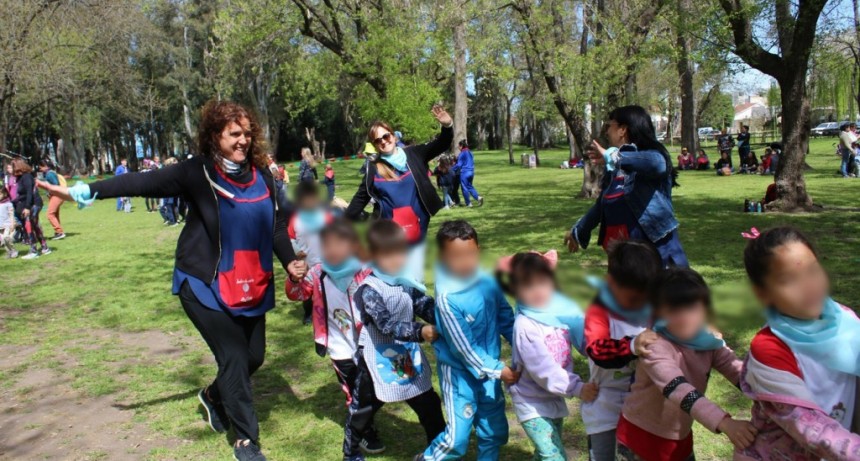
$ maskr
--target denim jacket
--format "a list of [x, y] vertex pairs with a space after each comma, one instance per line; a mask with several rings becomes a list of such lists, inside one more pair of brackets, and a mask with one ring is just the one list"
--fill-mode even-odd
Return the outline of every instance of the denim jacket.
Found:
[[[645, 234], [652, 242], [656, 242], [667, 236], [679, 226], [675, 217], [672, 202], [672, 174], [671, 159], [659, 151], [653, 150], [638, 150], [635, 145], [630, 144], [620, 147], [621, 156], [616, 165], [615, 174], [624, 174], [624, 198]], [[573, 226], [572, 232], [581, 248], [587, 248], [592, 232], [602, 221], [602, 206], [603, 194], [610, 183], [613, 174], [604, 174], [601, 189], [601, 193], [596, 202]]]

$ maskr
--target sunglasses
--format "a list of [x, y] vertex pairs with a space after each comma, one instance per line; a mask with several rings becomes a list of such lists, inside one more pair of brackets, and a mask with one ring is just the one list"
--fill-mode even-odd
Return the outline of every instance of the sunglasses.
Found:
[[392, 133], [386, 133], [380, 137], [373, 140], [373, 144], [376, 145], [381, 144], [383, 141], [387, 143], [387, 142], [391, 142], [392, 137]]

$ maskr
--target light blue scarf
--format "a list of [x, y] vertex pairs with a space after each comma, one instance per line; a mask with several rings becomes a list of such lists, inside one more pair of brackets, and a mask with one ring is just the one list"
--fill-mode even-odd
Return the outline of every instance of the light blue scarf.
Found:
[[392, 153], [388, 154], [381, 154], [381, 158], [383, 159], [396, 169], [401, 172], [405, 172], [408, 170], [407, 163], [407, 157], [405, 151], [400, 147], [395, 147], [395, 149]]
[[523, 315], [542, 324], [549, 326], [568, 330], [570, 339], [575, 348], [582, 353], [584, 342], [584, 314], [578, 304], [572, 300], [557, 292], [553, 296], [547, 305], [541, 308], [536, 308], [525, 305], [518, 301], [516, 306], [518, 314]]
[[415, 288], [425, 294], [427, 290], [426, 286], [414, 279], [407, 268], [404, 268], [399, 275], [391, 275], [381, 271], [377, 266], [371, 264], [372, 271], [375, 276], [388, 285]]
[[355, 275], [362, 267], [362, 263], [355, 257], [351, 257], [336, 266], [331, 266], [323, 259], [321, 266], [327, 276], [341, 292], [346, 292]]
[[650, 324], [652, 315], [652, 308], [649, 303], [639, 309], [635, 310], [624, 309], [620, 306], [609, 288], [607, 283], [602, 279], [588, 275], [586, 278], [590, 285], [598, 289], [598, 298], [611, 312], [629, 323], [639, 326], [647, 326]]
[[325, 225], [326, 216], [324, 210], [318, 208], [316, 209], [301, 209], [297, 211], [297, 216], [303, 227], [303, 231], [314, 233], [320, 231]]
[[485, 272], [479, 269], [471, 276], [467, 278], [458, 277], [450, 273], [441, 263], [436, 263], [434, 270], [434, 280], [437, 294], [442, 293], [455, 293], [464, 291], [470, 288], [479, 282], [482, 278], [486, 276]]
[[832, 370], [860, 376], [860, 320], [828, 297], [825, 302], [821, 318], [814, 320], [803, 320], [790, 317], [781, 314], [773, 308], [767, 308], [767, 324], [775, 335], [789, 346], [794, 352], [803, 354]]
[[706, 328], [702, 328], [695, 337], [688, 340], [682, 340], [669, 333], [664, 320], [659, 320], [654, 325], [653, 330], [670, 341], [678, 345], [697, 351], [707, 351], [719, 349], [725, 347], [725, 341], [715, 336], [711, 331]]

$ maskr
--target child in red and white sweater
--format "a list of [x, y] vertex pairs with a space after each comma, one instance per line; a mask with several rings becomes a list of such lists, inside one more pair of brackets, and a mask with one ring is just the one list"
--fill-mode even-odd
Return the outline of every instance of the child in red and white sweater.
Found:
[[657, 276], [663, 269], [663, 262], [657, 250], [648, 242], [618, 240], [608, 247], [608, 274], [605, 281], [596, 281], [599, 292], [585, 313], [584, 340], [584, 350], [589, 359], [590, 381], [598, 386], [598, 395], [595, 401], [581, 404], [581, 412], [588, 437], [589, 454], [592, 461], [616, 461], [616, 429], [624, 400], [629, 393], [634, 374], [637, 356], [647, 354], [647, 347], [658, 337], [655, 333], [647, 330], [651, 321], [651, 310], [648, 300], [649, 288]]
[[717, 334], [713, 333], [708, 326], [712, 312], [710, 291], [702, 277], [693, 270], [686, 268], [669, 268], [658, 279], [652, 299], [657, 320], [654, 327], [660, 338], [648, 347], [648, 355], [639, 360], [636, 371], [636, 379], [624, 403], [617, 430], [619, 456], [623, 461], [685, 461], [694, 459], [692, 425], [695, 420], [712, 431], [726, 434], [736, 447], [744, 448], [752, 443], [756, 432], [750, 422], [736, 420], [716, 404], [704, 397], [711, 371], [716, 370], [734, 385], [739, 382], [742, 362]]
[[[337, 377], [346, 396], [347, 405], [349, 405], [356, 381], [358, 370], [354, 359], [361, 327], [361, 317], [353, 299], [356, 291], [371, 270], [359, 261], [356, 256], [359, 251], [359, 237], [351, 223], [344, 219], [338, 219], [325, 226], [320, 232], [321, 253], [320, 262], [309, 268], [306, 261], [298, 260], [290, 264], [297, 278], [287, 277], [285, 290], [288, 298], [295, 301], [313, 300], [312, 322], [317, 353], [321, 356], [329, 355]], [[381, 453], [385, 448], [372, 426], [360, 444], [367, 453]]]

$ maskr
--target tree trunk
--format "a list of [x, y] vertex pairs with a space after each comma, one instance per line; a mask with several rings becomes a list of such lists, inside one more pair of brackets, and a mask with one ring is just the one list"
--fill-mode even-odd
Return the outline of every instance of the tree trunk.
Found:
[[[681, 108], [680, 127], [681, 146], [687, 148], [690, 153], [695, 155], [699, 146], [696, 118], [696, 106], [694, 84], [694, 68], [689, 56], [690, 48], [690, 41], [685, 31], [679, 31], [677, 41], [679, 56], [677, 67], [680, 85]], [[691, 11], [691, 0], [679, 0], [678, 6], [681, 17]]]
[[454, 110], [454, 135], [452, 151], [456, 152], [459, 141], [467, 139], [468, 108], [468, 100], [466, 92], [466, 48], [467, 50], [465, 27], [465, 18], [462, 17], [464, 13], [461, 5], [457, 15], [459, 16], [453, 32], [454, 46], [454, 91], [455, 95]]
[[812, 200], [807, 191], [804, 177], [805, 161], [805, 154], [808, 150], [810, 109], [806, 91], [806, 70], [792, 72], [793, 76], [790, 81], [781, 81], [782, 125], [783, 151], [777, 166], [776, 176], [777, 200], [768, 205], [768, 209], [787, 211], [809, 210], [813, 204]]
[[506, 112], [505, 131], [507, 143], [508, 152], [509, 156], [509, 164], [514, 165], [515, 163], [512, 140], [512, 129], [511, 125], [512, 119], [512, 106], [513, 98], [506, 98]]

